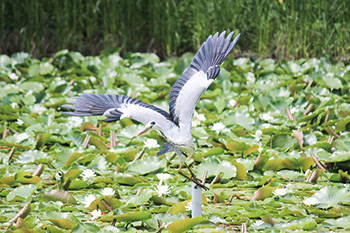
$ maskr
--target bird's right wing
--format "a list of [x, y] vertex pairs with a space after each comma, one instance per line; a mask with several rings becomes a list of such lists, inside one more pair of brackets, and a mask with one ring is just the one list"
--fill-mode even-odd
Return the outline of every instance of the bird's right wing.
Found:
[[202, 94], [219, 74], [220, 70], [220, 66], [224, 60], [232, 50], [238, 39], [239, 35], [231, 42], [233, 31], [225, 38], [225, 31], [219, 35], [217, 33], [213, 36], [209, 36], [207, 40], [203, 44], [191, 62], [189, 67], [175, 83], [170, 92], [169, 103], [170, 114], [174, 122], [179, 125], [181, 130], [186, 133], [190, 133], [191, 129], [191, 124], [193, 112], [196, 105]]
[[176, 125], [171, 121], [170, 115], [165, 111], [152, 105], [146, 103], [138, 99], [122, 95], [96, 94], [80, 94], [80, 97], [74, 97], [74, 100], [68, 102], [74, 105], [63, 105], [63, 107], [68, 108], [76, 111], [72, 112], [62, 112], [65, 114], [75, 116], [80, 116], [103, 115], [107, 117], [104, 121], [109, 122], [117, 121], [124, 118], [130, 118], [144, 124], [147, 124], [152, 121], [156, 122], [159, 127], [159, 130], [164, 131], [168, 130], [172, 125]]

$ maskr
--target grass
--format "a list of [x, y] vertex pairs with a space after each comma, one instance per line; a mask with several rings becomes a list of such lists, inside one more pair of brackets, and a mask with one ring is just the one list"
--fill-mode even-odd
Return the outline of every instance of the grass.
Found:
[[0, 54], [10, 54], [21, 51], [29, 52], [35, 57], [49, 56], [62, 49], [67, 49], [81, 52], [85, 54], [97, 54], [106, 47], [120, 47], [122, 52], [132, 51], [155, 52], [163, 58], [173, 55], [178, 55], [188, 51], [196, 51], [201, 43], [208, 35], [224, 30], [240, 32], [243, 39], [239, 41], [238, 48], [243, 56], [271, 57], [277, 60], [318, 57], [324, 56], [339, 61], [349, 61], [349, 47], [350, 32], [347, 28], [350, 17], [347, 13], [350, 7], [345, 1], [299, 1], [295, 0], [285, 1], [230, 0], [204, 1], [195, 0], [189, 1], [170, 0], [160, 1], [139, 1], [79, 0], [74, 1], [5, 0], [0, 2]]

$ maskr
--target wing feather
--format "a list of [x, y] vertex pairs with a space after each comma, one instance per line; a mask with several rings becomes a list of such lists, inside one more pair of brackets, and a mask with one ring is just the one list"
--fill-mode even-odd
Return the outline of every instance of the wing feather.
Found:
[[117, 121], [124, 118], [130, 118], [142, 123], [146, 124], [152, 121], [156, 122], [159, 130], [163, 131], [167, 130], [175, 125], [172, 121], [170, 115], [165, 111], [161, 109], [137, 99], [123, 95], [95, 94], [80, 94], [80, 97], [75, 97], [72, 101], [68, 101], [68, 103], [72, 103], [74, 105], [64, 105], [62, 106], [76, 111], [72, 112], [62, 112], [65, 114], [75, 116], [80, 116], [103, 115], [107, 117], [104, 121], [109, 122]]
[[186, 129], [188, 131], [190, 131], [193, 112], [198, 101], [203, 93], [218, 75], [220, 71], [220, 66], [231, 51], [236, 43], [240, 35], [239, 35], [230, 43], [233, 33], [232, 31], [225, 40], [225, 32], [221, 32], [220, 36], [217, 32], [214, 36], [209, 36], [191, 62], [189, 67], [176, 82], [172, 88], [170, 93], [169, 102], [170, 115], [175, 123]]

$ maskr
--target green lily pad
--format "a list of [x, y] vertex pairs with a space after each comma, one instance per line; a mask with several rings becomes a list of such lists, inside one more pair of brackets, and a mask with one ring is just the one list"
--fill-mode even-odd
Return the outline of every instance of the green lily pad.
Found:
[[166, 229], [173, 233], [179, 233], [186, 232], [192, 229], [195, 225], [199, 224], [202, 220], [202, 217], [194, 217], [196, 218], [189, 219], [185, 219], [179, 220], [168, 225]]
[[66, 191], [55, 189], [57, 190], [53, 190], [43, 193], [41, 197], [41, 201], [60, 201], [64, 203], [78, 204], [73, 195]]
[[24, 185], [17, 188], [13, 190], [9, 193], [7, 194], [6, 198], [8, 201], [12, 200], [17, 196], [25, 199], [29, 198], [36, 189], [37, 188], [36, 185], [30, 184], [28, 185]]
[[144, 211], [139, 211], [135, 212], [132, 212], [126, 213], [112, 217], [117, 221], [120, 222], [129, 222], [144, 221], [150, 219], [151, 219], [152, 215], [151, 213]]
[[157, 170], [166, 166], [166, 161], [158, 157], [146, 157], [138, 160], [128, 166], [128, 171], [129, 171], [141, 174], [145, 174], [156, 171]]
[[198, 176], [202, 175], [204, 171], [208, 171], [208, 177], [213, 176], [215, 176], [221, 172], [223, 173], [223, 178], [231, 178], [236, 176], [237, 169], [233, 164], [228, 161], [221, 161], [216, 157], [210, 157], [203, 162], [198, 166], [196, 172]]

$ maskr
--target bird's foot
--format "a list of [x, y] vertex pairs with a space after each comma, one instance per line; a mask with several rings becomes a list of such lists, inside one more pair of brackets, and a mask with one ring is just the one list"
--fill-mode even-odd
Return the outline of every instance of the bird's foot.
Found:
[[190, 177], [185, 174], [180, 170], [179, 169], [178, 173], [183, 176], [187, 179], [191, 181], [201, 188], [207, 191], [208, 189], [209, 191], [209, 188], [205, 186], [205, 185], [201, 183], [201, 180], [196, 177], [193, 173], [192, 171], [191, 174], [192, 177]]

